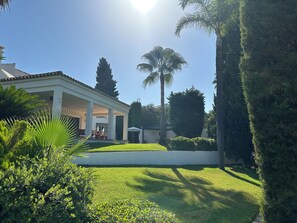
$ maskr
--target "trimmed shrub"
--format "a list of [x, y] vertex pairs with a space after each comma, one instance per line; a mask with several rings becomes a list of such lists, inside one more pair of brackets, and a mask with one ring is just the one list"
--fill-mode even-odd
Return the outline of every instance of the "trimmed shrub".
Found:
[[193, 151], [195, 150], [195, 145], [194, 141], [186, 137], [180, 136], [176, 136], [178, 137], [172, 138], [170, 140], [170, 149], [173, 150]]
[[126, 223], [137, 223], [141, 222], [152, 223], [180, 223], [180, 220], [176, 218], [174, 214], [161, 209], [158, 205], [154, 203], [149, 201], [132, 200], [124, 200], [118, 201], [111, 203], [103, 203], [92, 207], [90, 212], [90, 216], [91, 222], [110, 223], [119, 223], [117, 222]]
[[182, 92], [173, 93], [172, 91], [168, 98], [170, 109], [170, 122], [173, 130], [176, 135], [187, 137], [191, 138], [201, 136], [203, 128], [204, 122], [204, 103], [205, 105], [204, 99], [204, 95], [198, 90], [193, 87]]
[[88, 170], [73, 164], [62, 156], [56, 154], [50, 158], [36, 159], [24, 159], [22, 163], [11, 165], [9, 169], [0, 173], [0, 218], [2, 223], [23, 222], [74, 222], [86, 222], [88, 214], [88, 206], [91, 202], [93, 190], [92, 185], [92, 175]]
[[170, 150], [189, 151], [217, 151], [217, 148], [216, 141], [213, 139], [198, 137], [192, 139], [180, 136], [176, 136], [178, 137], [172, 138], [170, 140]]
[[215, 140], [213, 139], [207, 138], [198, 137], [191, 139], [194, 141], [195, 145], [195, 150], [200, 151], [217, 151], [217, 145]]

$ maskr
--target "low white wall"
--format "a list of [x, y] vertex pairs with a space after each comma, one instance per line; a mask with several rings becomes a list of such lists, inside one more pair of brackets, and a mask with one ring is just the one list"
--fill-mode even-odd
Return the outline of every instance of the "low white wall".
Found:
[[84, 154], [88, 157], [77, 157], [72, 161], [76, 164], [81, 165], [99, 165], [106, 166], [129, 165], [218, 165], [218, 151], [144, 151], [142, 152], [110, 152], [90, 153]]

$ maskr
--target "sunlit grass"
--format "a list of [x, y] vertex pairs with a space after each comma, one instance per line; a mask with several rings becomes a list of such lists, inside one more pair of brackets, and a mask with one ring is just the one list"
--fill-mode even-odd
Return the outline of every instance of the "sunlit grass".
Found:
[[112, 201], [125, 198], [138, 199], [147, 199], [155, 202], [164, 209], [174, 212], [182, 220], [187, 223], [190, 222], [196, 223], [205, 222], [217, 223], [215, 222], [238, 222], [251, 222], [259, 210], [259, 205], [261, 193], [260, 183], [256, 178], [256, 174], [250, 170], [242, 168], [228, 168], [224, 171], [214, 168], [190, 167], [188, 168], [91, 168], [94, 172], [96, 187], [96, 194], [94, 198], [94, 202]]
[[162, 146], [159, 144], [154, 143], [144, 144], [135, 144], [131, 143], [125, 144], [105, 144], [101, 143], [97, 144], [95, 143], [91, 143], [93, 144], [89, 144], [91, 148], [90, 148], [88, 152], [98, 152], [117, 151], [166, 151], [167, 149], [166, 147]]

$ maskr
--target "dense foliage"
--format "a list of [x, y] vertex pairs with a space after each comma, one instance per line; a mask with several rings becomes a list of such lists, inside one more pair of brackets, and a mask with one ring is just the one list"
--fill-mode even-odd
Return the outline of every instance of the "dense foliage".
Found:
[[215, 140], [213, 139], [199, 137], [193, 138], [189, 138], [181, 136], [178, 136], [174, 138], [171, 138], [169, 144], [170, 150], [175, 150], [194, 151], [217, 151], [217, 148]]
[[177, 71], [181, 70], [183, 66], [186, 62], [183, 57], [172, 49], [168, 48], [164, 48], [160, 46], [155, 46], [151, 51], [143, 55], [142, 58], [145, 62], [137, 65], [137, 69], [141, 71], [149, 74], [143, 82], [144, 87], [155, 83], [160, 80], [160, 85], [161, 95], [160, 99], [161, 103], [160, 116], [160, 138], [159, 142], [163, 145], [166, 144], [166, 129], [165, 108], [165, 104], [164, 99], [165, 101], [164, 89], [165, 85], [170, 85], [173, 80], [173, 74]]
[[0, 121], [0, 170], [3, 169], [8, 169], [9, 166], [23, 156], [31, 154], [33, 149], [32, 146], [32, 141], [28, 140], [28, 137], [26, 137], [28, 134], [28, 123], [24, 121], [16, 121], [13, 125], [12, 127], [9, 127], [6, 122], [2, 121]]
[[244, 54], [241, 61], [241, 68], [245, 94], [248, 104], [248, 108], [256, 155], [256, 159], [264, 189], [262, 207], [264, 222], [296, 222], [297, 204], [297, 167], [296, 163], [297, 157], [297, 61], [297, 31], [296, 27], [297, 17], [297, 0], [262, 0], [262, 1], [250, 0], [242, 1], [241, 12], [241, 29], [242, 45]]
[[102, 57], [103, 58], [100, 58], [97, 68], [96, 75], [97, 73], [96, 80], [97, 82], [95, 88], [96, 89], [108, 95], [117, 99], [119, 95], [118, 90], [117, 92], [116, 83], [118, 83], [114, 80], [113, 79], [112, 70], [109, 63], [108, 63], [106, 59]]
[[133, 200], [129, 199], [130, 200], [123, 200], [117, 201], [113, 203], [103, 203], [93, 207], [92, 211], [91, 220], [92, 222], [109, 223], [127, 222], [132, 223], [146, 222], [147, 223], [180, 223], [180, 220], [177, 219], [174, 214], [163, 210], [156, 204], [152, 202], [148, 201]]
[[[160, 109], [159, 109], [152, 104], [150, 104], [148, 105], [142, 106], [141, 112], [142, 116], [141, 120], [142, 124], [142, 126], [147, 127], [155, 127], [160, 125]], [[165, 117], [166, 115], [166, 106], [165, 108]], [[166, 119], [167, 121], [167, 118]]]
[[86, 169], [73, 164], [60, 154], [53, 154], [45, 158], [25, 158], [21, 162], [14, 164], [4, 172], [0, 172], [0, 218], [2, 223], [25, 222], [38, 222], [42, 223], [55, 222], [86, 222], [88, 211], [88, 206], [91, 202], [93, 190], [91, 185], [92, 177], [91, 173]]
[[128, 116], [128, 126], [131, 127], [136, 127], [140, 128], [142, 125], [142, 107], [140, 102], [138, 101], [134, 102], [130, 105], [130, 108]]
[[[250, 165], [254, 164], [253, 154], [252, 136], [250, 131], [247, 108], [246, 103], [244, 98], [239, 66], [240, 58], [242, 51], [240, 43], [239, 7], [239, 3], [237, 6], [237, 10], [233, 10], [233, 14], [231, 14], [224, 27], [224, 31], [222, 37], [222, 48], [224, 63], [223, 69], [224, 107], [224, 125], [225, 129], [224, 134], [225, 138], [224, 143], [225, 153], [228, 158], [235, 160], [242, 160], [245, 164]], [[239, 0], [231, 0], [235, 2]]]
[[205, 126], [204, 126], [207, 130], [207, 136], [210, 138], [215, 139], [216, 137], [216, 121], [215, 110], [210, 110], [209, 112], [205, 114]]
[[70, 162], [71, 155], [78, 153], [84, 148], [83, 141], [76, 142], [75, 137], [75, 129], [71, 119], [66, 116], [60, 118], [54, 117], [47, 113], [42, 112], [33, 116], [27, 121], [20, 121], [13, 119], [0, 122], [0, 216], [1, 222], [85, 222], [84, 220], [87, 216], [87, 208], [91, 201], [92, 189], [91, 183], [92, 177], [91, 173], [84, 169], [76, 166]]
[[170, 96], [168, 98], [169, 103], [170, 107], [170, 120], [172, 128], [176, 135], [180, 136], [184, 136], [190, 138], [201, 136], [204, 124], [204, 95], [198, 90], [193, 87], [190, 89], [186, 89], [185, 91], [176, 93], [171, 92]]
[[45, 105], [45, 103], [41, 100], [39, 100], [37, 96], [31, 95], [28, 93], [23, 89], [18, 89], [17, 90], [15, 86], [10, 86], [4, 89], [2, 85], [0, 85], [0, 120], [5, 119], [11, 117], [26, 117], [32, 114]]

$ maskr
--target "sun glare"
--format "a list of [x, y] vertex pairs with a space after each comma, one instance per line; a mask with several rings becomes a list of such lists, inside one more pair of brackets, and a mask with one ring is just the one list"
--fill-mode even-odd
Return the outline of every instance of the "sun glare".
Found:
[[143, 13], [144, 13], [152, 9], [154, 6], [156, 2], [156, 0], [131, 0], [132, 5], [139, 11]]

